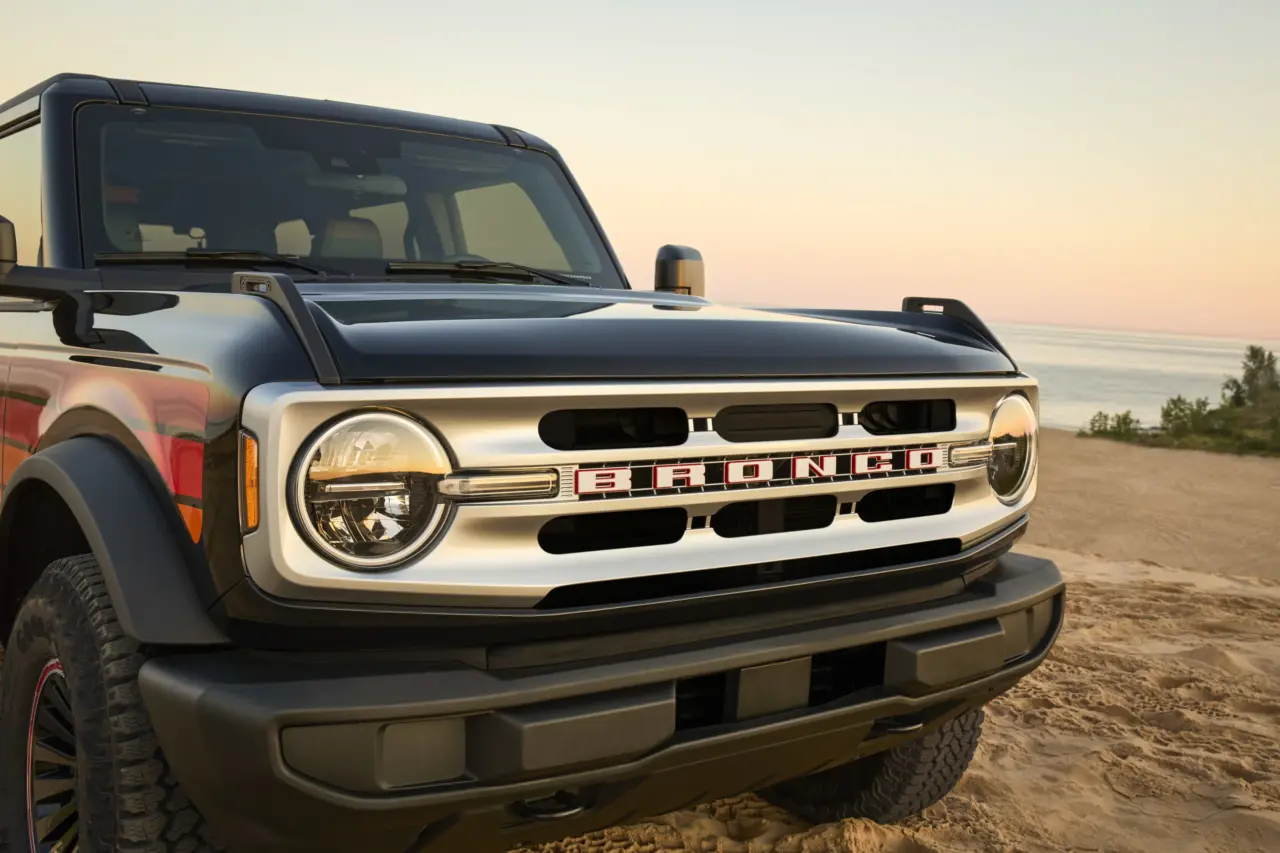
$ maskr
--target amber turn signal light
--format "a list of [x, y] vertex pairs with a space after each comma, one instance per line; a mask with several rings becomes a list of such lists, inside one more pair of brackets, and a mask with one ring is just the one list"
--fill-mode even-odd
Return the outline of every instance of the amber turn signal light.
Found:
[[259, 474], [258, 441], [252, 433], [242, 430], [240, 436], [241, 476], [241, 513], [242, 531], [247, 534], [257, 529], [259, 522]]

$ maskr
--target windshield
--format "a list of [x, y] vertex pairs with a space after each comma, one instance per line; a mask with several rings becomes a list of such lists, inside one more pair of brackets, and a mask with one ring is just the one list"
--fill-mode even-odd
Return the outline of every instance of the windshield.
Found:
[[85, 260], [103, 253], [172, 252], [190, 249], [259, 252], [298, 257], [319, 268], [382, 276], [390, 261], [488, 261], [512, 263], [573, 276], [598, 287], [623, 287], [620, 277], [578, 197], [554, 158], [535, 151], [420, 132], [332, 122], [202, 110], [91, 105], [78, 113], [79, 182]]

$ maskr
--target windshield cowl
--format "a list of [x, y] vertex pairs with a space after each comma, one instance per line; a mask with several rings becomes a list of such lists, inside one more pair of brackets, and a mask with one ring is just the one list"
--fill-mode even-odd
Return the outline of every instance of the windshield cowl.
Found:
[[292, 257], [259, 252], [234, 250], [220, 251], [187, 250], [183, 252], [136, 252], [98, 253], [93, 260], [98, 267], [125, 267], [152, 268], [185, 267], [188, 271], [226, 268], [232, 271], [249, 269], [255, 271], [283, 266], [296, 281], [313, 280], [323, 282], [336, 279], [376, 281], [401, 284], [421, 280], [449, 280], [464, 283], [536, 284], [573, 287], [592, 287], [590, 281], [515, 264], [470, 262], [456, 263], [428, 262], [395, 262], [388, 264], [386, 274], [381, 276], [361, 276], [345, 270], [315, 268]]

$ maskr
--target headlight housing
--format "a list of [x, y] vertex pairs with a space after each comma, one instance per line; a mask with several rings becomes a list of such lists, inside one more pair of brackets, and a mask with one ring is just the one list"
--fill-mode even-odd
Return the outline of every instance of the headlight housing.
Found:
[[449, 504], [439, 496], [438, 483], [452, 468], [444, 445], [420, 422], [399, 413], [378, 410], [347, 415], [321, 429], [304, 447], [293, 465], [289, 490], [296, 526], [311, 546], [324, 556], [346, 568], [372, 570], [387, 568], [410, 558], [428, 546], [446, 525]]
[[989, 438], [992, 445], [992, 453], [988, 466], [988, 480], [998, 499], [1006, 505], [1015, 504], [1025, 495], [1031, 484], [1035, 470], [1038, 450], [1038, 426], [1035, 411], [1027, 398], [1020, 394], [1012, 394], [1002, 399], [994, 410]]

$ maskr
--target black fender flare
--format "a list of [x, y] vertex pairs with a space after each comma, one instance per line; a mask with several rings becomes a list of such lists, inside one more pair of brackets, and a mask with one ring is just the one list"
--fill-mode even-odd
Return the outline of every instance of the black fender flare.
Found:
[[131, 454], [115, 439], [99, 435], [81, 435], [43, 449], [21, 462], [5, 487], [0, 509], [0, 533], [20, 536], [22, 531], [10, 531], [12, 499], [24, 492], [23, 483], [39, 480], [59, 495], [77, 521], [99, 565], [111, 601], [123, 632], [141, 643], [152, 645], [196, 646], [228, 645], [230, 641], [212, 620], [192, 582], [187, 557], [177, 541], [156, 490]]

